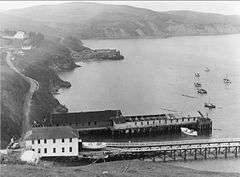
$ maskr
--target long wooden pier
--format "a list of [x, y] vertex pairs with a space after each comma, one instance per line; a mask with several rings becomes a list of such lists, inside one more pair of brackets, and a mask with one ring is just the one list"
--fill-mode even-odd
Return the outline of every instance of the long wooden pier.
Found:
[[80, 155], [82, 155], [86, 158], [104, 159], [109, 161], [114, 160], [137, 159], [146, 159], [154, 161], [160, 161], [164, 162], [168, 161], [187, 160], [210, 159], [225, 158], [234, 157], [236, 158], [240, 156], [240, 138], [234, 138], [230, 139], [226, 138], [224, 139], [209, 139], [189, 140], [177, 141], [155, 142], [140, 142], [118, 143], [107, 143], [107, 148], [103, 151], [85, 152], [81, 152]]

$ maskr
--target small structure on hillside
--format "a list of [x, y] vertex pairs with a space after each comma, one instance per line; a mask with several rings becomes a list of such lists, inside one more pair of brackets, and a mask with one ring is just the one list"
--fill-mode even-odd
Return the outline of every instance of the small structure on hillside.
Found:
[[25, 39], [26, 37], [26, 33], [23, 31], [18, 31], [14, 36], [14, 38], [19, 39]]
[[68, 126], [61, 126], [57, 127], [39, 127], [33, 128], [28, 132], [26, 134], [24, 139], [26, 143], [26, 149], [30, 149], [38, 153], [39, 157], [49, 157], [70, 156], [78, 156], [79, 151], [81, 147], [81, 140], [79, 140], [78, 135], [78, 134], [75, 130]]
[[22, 50], [31, 50], [32, 48], [32, 46], [22, 46]]

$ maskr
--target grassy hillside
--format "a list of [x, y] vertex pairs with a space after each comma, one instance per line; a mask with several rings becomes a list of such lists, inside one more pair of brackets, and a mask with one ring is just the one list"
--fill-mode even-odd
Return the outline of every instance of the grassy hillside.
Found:
[[146, 162], [137, 160], [131, 161], [119, 161], [103, 163], [88, 165], [89, 166], [63, 167], [59, 167], [48, 165], [43, 166], [15, 165], [9, 165], [1, 167], [1, 176], [8, 177], [45, 177], [43, 176], [53, 177], [57, 176], [58, 177], [79, 177], [77, 176], [86, 177], [146, 177], [231, 177], [236, 177], [240, 175], [236, 173], [205, 172], [181, 167], [177, 167], [161, 163]]
[[158, 12], [146, 9], [133, 7], [122, 5], [110, 5], [94, 3], [72, 2], [74, 3], [69, 3], [54, 5], [49, 5], [30, 7], [22, 9], [8, 11], [7, 13], [12, 15], [31, 20], [31, 22], [47, 25], [48, 32], [58, 31], [54, 34], [62, 34], [60, 35], [69, 34], [79, 37], [80, 39], [99, 38], [135, 38], [158, 37], [180, 36], [185, 35], [198, 35], [221, 34], [225, 34], [240, 33], [240, 16], [229, 16], [218, 14], [204, 13], [189, 11], [178, 11]]

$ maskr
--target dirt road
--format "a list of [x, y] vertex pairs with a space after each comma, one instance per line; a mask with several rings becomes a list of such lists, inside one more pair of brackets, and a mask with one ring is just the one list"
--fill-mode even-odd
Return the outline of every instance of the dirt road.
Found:
[[8, 52], [6, 57], [6, 61], [9, 67], [12, 69], [17, 73], [27, 82], [28, 82], [30, 86], [29, 91], [26, 95], [24, 106], [24, 117], [22, 125], [22, 132], [23, 134], [30, 129], [30, 116], [29, 118], [30, 109], [33, 93], [39, 89], [39, 83], [35, 80], [31, 78], [26, 76], [19, 71], [14, 65], [12, 62], [12, 56], [11, 52]]

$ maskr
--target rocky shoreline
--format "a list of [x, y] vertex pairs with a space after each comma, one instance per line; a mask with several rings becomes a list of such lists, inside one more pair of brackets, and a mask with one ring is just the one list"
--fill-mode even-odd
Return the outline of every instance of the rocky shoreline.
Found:
[[[34, 92], [30, 106], [30, 110], [29, 115], [31, 124], [36, 123], [40, 125], [44, 123], [51, 113], [64, 112], [69, 112], [66, 106], [61, 104], [54, 96], [60, 88], [71, 88], [71, 83], [67, 81], [63, 81], [58, 75], [60, 73], [70, 71], [80, 66], [74, 62], [81, 61], [106, 60], [118, 60], [123, 58], [119, 51], [115, 50], [93, 50], [84, 46], [80, 40], [72, 37], [66, 37], [62, 40], [50, 40], [42, 37], [41, 40], [37, 41], [37, 45], [30, 50], [26, 50], [23, 55], [19, 55], [16, 51], [12, 62], [21, 73], [35, 80], [39, 83], [39, 89], [35, 92]], [[17, 105], [23, 101], [12, 99], [3, 99], [2, 104], [1, 120], [7, 120], [2, 122], [5, 124], [1, 126], [1, 147], [4, 148], [13, 136], [17, 138], [21, 137], [21, 130], [15, 131], [15, 126], [22, 127], [19, 122], [23, 122], [24, 116], [11, 116], [12, 115], [22, 115], [22, 111], [16, 112], [17, 108], [11, 107], [14, 101]], [[24, 41], [16, 40], [13, 39], [6, 42], [5, 47], [8, 48], [14, 47], [15, 48], [21, 48]], [[22, 88], [18, 88], [18, 86], [12, 86], [7, 83], [3, 86], [2, 98], [4, 93], [6, 98], [11, 96], [11, 92], [8, 92], [9, 89], [16, 89], [22, 90]], [[2, 78], [10, 78], [5, 73], [9, 67], [6, 66], [2, 72]], [[9, 121], [12, 120], [13, 127], [9, 129], [9, 133], [6, 132], [4, 127], [9, 127]], [[24, 93], [19, 96], [24, 99]], [[4, 59], [2, 59], [2, 67], [4, 64]], [[1, 52], [3, 58], [6, 56]], [[73, 56], [73, 54], [77, 54], [77, 56]], [[6, 92], [4, 91], [6, 86]], [[8, 116], [10, 114], [11, 119]]]

